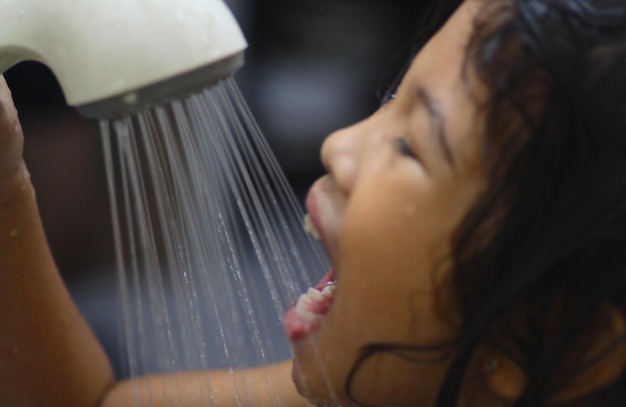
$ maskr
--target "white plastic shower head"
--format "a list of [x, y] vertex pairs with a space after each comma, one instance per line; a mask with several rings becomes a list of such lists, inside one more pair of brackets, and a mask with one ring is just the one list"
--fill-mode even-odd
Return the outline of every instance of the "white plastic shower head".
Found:
[[60, 84], [68, 104], [75, 107], [86, 117], [108, 118], [181, 95], [211, 84], [231, 74], [243, 64], [243, 51], [247, 45], [239, 26], [222, 0], [53, 0], [0, 0], [0, 73], [22, 60], [32, 60], [42, 62], [52, 70]]

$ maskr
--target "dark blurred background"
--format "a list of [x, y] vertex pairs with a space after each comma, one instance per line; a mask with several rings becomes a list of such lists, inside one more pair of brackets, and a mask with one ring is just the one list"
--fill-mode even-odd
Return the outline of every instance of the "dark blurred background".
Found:
[[[297, 194], [302, 198], [308, 187], [323, 172], [319, 160], [319, 149], [324, 137], [334, 130], [351, 124], [371, 114], [378, 106], [380, 96], [392, 82], [407, 59], [425, 7], [426, 1], [376, 0], [227, 0], [241, 25], [249, 43], [245, 65], [235, 77], [253, 113]], [[26, 139], [25, 158], [31, 172], [48, 238], [59, 267], [82, 310], [113, 356], [119, 353], [119, 335], [116, 331], [117, 324], [110, 322], [117, 318], [111, 307], [115, 300], [114, 255], [105, 173], [97, 122], [83, 118], [66, 105], [61, 91], [54, 77], [46, 66], [25, 61], [5, 73], [19, 111]]]

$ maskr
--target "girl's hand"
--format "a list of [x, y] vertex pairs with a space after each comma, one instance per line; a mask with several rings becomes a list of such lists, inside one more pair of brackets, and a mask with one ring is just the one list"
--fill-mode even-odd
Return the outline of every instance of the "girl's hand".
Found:
[[23, 135], [17, 112], [13, 102], [11, 92], [3, 76], [0, 74], [0, 180], [4, 180], [12, 175], [16, 174], [22, 166], [23, 140]]

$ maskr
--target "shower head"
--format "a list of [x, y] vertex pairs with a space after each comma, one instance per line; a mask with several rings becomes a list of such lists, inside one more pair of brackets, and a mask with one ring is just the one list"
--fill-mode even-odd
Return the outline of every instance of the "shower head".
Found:
[[87, 117], [110, 118], [177, 97], [210, 85], [230, 75], [243, 64], [243, 52], [247, 45], [243, 35], [231, 12], [222, 0], [110, 0], [88, 1], [64, 0], [0, 0], [0, 73], [23, 60], [38, 61], [48, 66], [56, 77], [64, 93], [66, 102]]

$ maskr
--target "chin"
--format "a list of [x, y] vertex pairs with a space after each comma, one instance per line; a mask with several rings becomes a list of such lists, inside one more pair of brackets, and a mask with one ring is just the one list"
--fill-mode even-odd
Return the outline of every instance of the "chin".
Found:
[[[314, 405], [322, 407], [346, 406], [351, 405], [342, 394], [343, 390], [343, 385], [338, 386], [332, 382], [325, 368], [321, 366], [323, 364], [312, 362], [304, 363], [296, 356], [294, 358], [292, 370], [292, 379], [296, 388], [298, 393]], [[306, 365], [306, 369], [302, 368]]]

